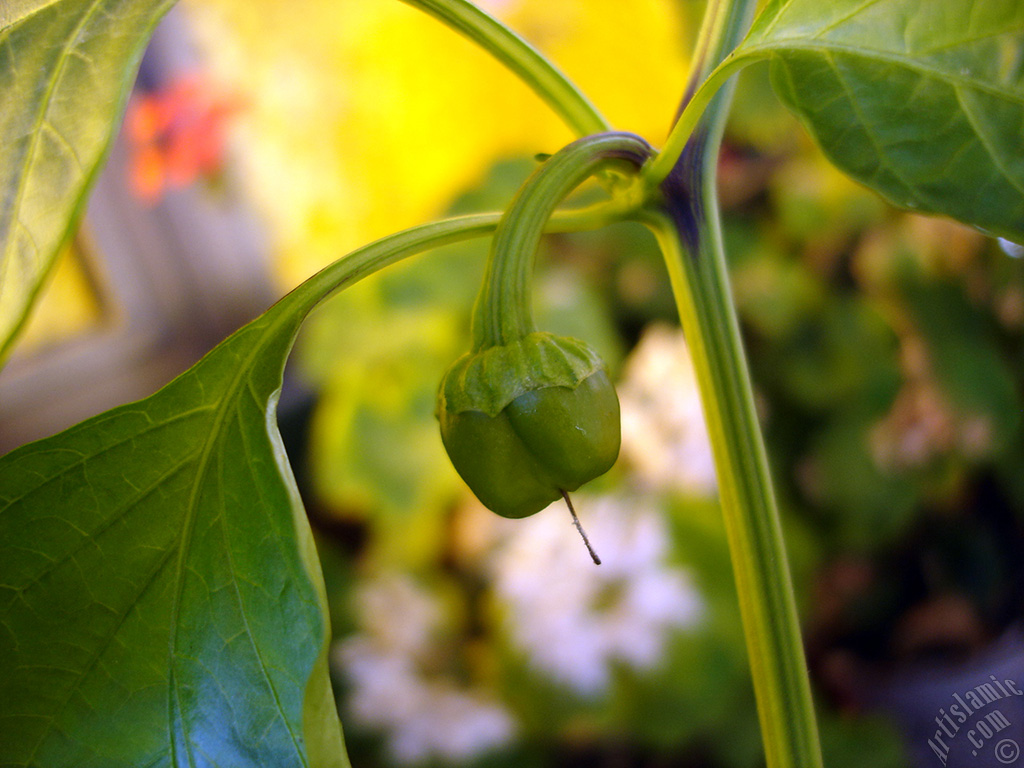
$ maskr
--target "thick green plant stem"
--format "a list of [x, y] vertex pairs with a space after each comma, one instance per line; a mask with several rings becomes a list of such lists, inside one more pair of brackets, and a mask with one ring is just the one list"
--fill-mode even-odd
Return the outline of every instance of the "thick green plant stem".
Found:
[[531, 308], [530, 287], [536, 252], [542, 235], [555, 208], [574, 189], [588, 178], [604, 170], [622, 169], [626, 175], [608, 180], [614, 196], [610, 207], [619, 207], [623, 217], [640, 203], [639, 186], [630, 182], [653, 152], [645, 140], [629, 133], [604, 133], [579, 139], [548, 158], [522, 186], [499, 224], [492, 242], [485, 278], [474, 309], [473, 326], [473, 352], [487, 347], [508, 344], [534, 331]]
[[657, 236], [667, 263], [683, 327], [695, 367], [712, 444], [721, 501], [743, 622], [768, 768], [814, 768], [821, 765], [815, 717], [792, 586], [765, 451], [753, 403], [752, 393], [716, 226], [681, 227], [672, 214], [649, 212], [644, 220]]
[[576, 135], [583, 136], [612, 130], [611, 126], [579, 89], [547, 59], [528, 43], [497, 20], [466, 0], [402, 0], [408, 4], [422, 10], [482, 47], [516, 75], [553, 109]]
[[663, 200], [644, 209], [641, 219], [653, 230], [663, 251], [697, 376], [714, 454], [720, 496], [739, 599], [768, 768], [820, 768], [822, 762], [813, 701], [780, 521], [730, 288], [719, 219], [716, 178], [717, 156], [732, 89], [726, 82], [736, 66], [727, 59], [748, 28], [755, 4], [750, 0], [711, 0], [702, 32], [706, 34], [676, 129], [664, 151], [644, 169], [646, 183], [659, 185]]

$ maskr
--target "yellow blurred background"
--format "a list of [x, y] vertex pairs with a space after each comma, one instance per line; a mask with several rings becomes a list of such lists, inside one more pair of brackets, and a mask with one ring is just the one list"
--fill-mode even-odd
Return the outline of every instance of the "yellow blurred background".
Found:
[[[574, 138], [541, 101], [487, 55], [425, 14], [396, 0], [360, 0], [356, 2], [273, 0], [187, 0], [185, 7], [194, 23], [213, 78], [241, 94], [247, 107], [239, 117], [234, 156], [276, 240], [276, 269], [283, 286], [291, 286], [351, 249], [396, 230], [438, 217], [454, 195], [476, 181], [499, 158], [553, 152]], [[493, 0], [483, 5], [545, 53], [585, 92], [616, 128], [636, 132], [658, 144], [666, 134], [685, 79], [688, 34], [676, 0], [639, 0], [625, 4], [617, 0]]]

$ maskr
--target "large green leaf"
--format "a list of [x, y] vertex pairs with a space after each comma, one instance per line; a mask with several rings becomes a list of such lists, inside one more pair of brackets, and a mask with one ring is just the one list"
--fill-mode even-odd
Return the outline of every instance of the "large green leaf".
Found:
[[53, 264], [107, 148], [116, 121], [121, 114], [140, 57], [152, 28], [174, 0], [4, 0], [0, 15], [0, 213], [0, 361], [4, 357]]
[[319, 565], [273, 416], [284, 363], [302, 318], [328, 292], [422, 248], [491, 231], [496, 215], [479, 215], [416, 228], [365, 247], [320, 273], [216, 348], [199, 363], [150, 398], [109, 411], [53, 437], [25, 446], [0, 459], [0, 766], [139, 768], [150, 766], [347, 766], [326, 670], [327, 627]]
[[879, 192], [893, 204], [926, 213], [946, 215], [1009, 238], [1024, 242], [1024, 3], [1016, 0], [775, 0], [769, 3], [736, 53], [737, 58], [770, 56], [773, 82], [782, 100], [799, 115], [831, 160], [846, 173]]

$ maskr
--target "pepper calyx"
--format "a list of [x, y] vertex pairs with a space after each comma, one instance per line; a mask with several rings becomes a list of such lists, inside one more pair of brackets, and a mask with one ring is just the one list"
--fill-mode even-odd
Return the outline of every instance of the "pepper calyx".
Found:
[[585, 380], [605, 367], [597, 353], [582, 341], [545, 332], [533, 332], [509, 344], [490, 347], [463, 355], [454, 363], [445, 376], [440, 389], [441, 408], [449, 413], [478, 411], [495, 418], [512, 402], [525, 393], [552, 387], [575, 389]]

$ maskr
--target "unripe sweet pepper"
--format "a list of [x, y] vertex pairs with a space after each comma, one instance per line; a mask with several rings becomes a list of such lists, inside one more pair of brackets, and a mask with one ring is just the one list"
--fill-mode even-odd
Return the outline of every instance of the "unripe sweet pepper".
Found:
[[599, 356], [582, 341], [535, 331], [509, 343], [488, 347], [464, 355], [448, 370], [440, 386], [438, 408], [442, 440], [456, 470], [483, 504], [503, 517], [525, 518], [609, 470], [619, 455], [620, 423], [618, 397]]
[[484, 505], [504, 517], [519, 518], [533, 514], [563, 496], [595, 563], [600, 563], [580, 524], [567, 493], [609, 470], [617, 458], [620, 442], [619, 403], [600, 356], [583, 342], [535, 330], [530, 309], [531, 280], [534, 258], [545, 227], [558, 204], [585, 179], [604, 170], [635, 175], [653, 152], [644, 140], [630, 134], [606, 133], [581, 138], [546, 159], [520, 189], [495, 229], [483, 284], [474, 309], [471, 352], [456, 361], [444, 376], [439, 392], [438, 414], [443, 442], [454, 467]]

